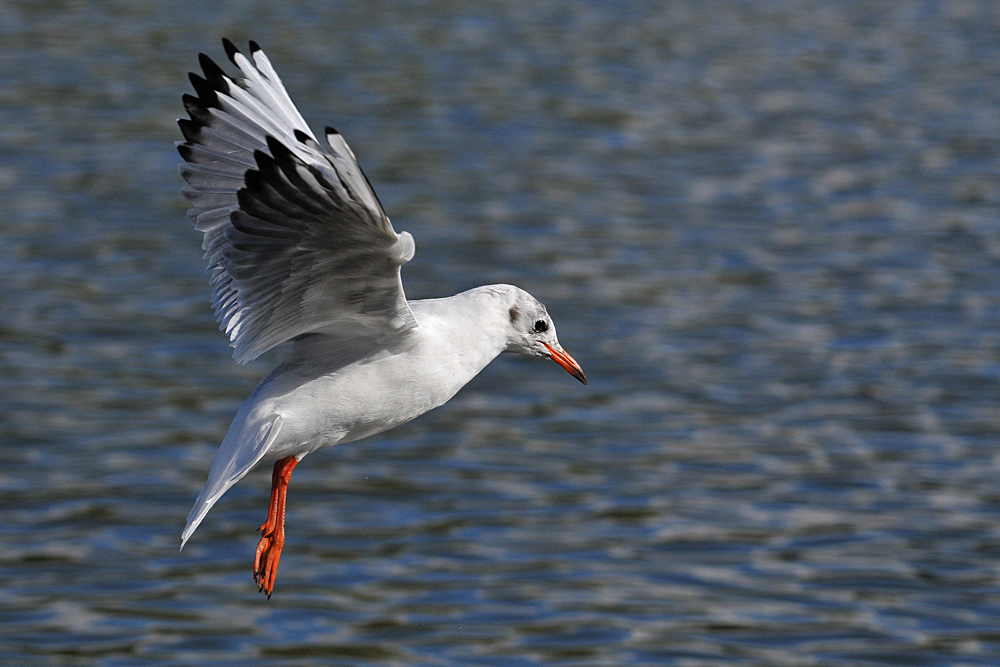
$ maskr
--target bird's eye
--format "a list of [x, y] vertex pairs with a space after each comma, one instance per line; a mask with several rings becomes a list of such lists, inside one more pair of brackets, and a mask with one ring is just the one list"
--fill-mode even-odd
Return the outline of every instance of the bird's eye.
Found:
[[533, 326], [534, 333], [541, 333], [547, 331], [548, 325], [546, 321], [541, 319], [536, 321]]

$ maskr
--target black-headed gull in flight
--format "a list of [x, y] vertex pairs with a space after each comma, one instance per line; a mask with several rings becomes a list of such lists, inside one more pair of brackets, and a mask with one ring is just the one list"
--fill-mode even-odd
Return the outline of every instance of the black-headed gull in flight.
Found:
[[230, 339], [236, 361], [244, 364], [278, 344], [289, 342], [289, 355], [258, 386], [238, 411], [217, 453], [206, 484], [194, 504], [181, 537], [181, 549], [219, 498], [259, 462], [274, 459], [270, 505], [254, 561], [254, 582], [270, 597], [283, 545], [286, 490], [293, 469], [308, 453], [380, 433], [442, 405], [503, 351], [552, 359], [586, 385], [583, 369], [558, 343], [555, 327], [544, 306], [524, 290], [508, 285], [483, 286], [447, 298], [406, 301], [399, 268], [414, 256], [415, 244], [409, 232], [396, 233], [350, 148], [338, 132], [327, 127], [322, 146], [299, 114], [265, 54], [251, 41], [249, 59], [224, 39], [225, 52], [243, 76], [234, 80], [203, 53], [198, 57], [205, 76], [189, 75], [197, 95], [182, 98], [190, 119], [178, 120], [185, 141], [179, 144], [189, 217], [203, 236], [215, 314]]

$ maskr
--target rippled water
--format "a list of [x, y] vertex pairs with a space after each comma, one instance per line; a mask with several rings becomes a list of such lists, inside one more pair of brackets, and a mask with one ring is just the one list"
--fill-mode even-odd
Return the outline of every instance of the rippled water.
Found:
[[[0, 7], [0, 531], [0, 663], [7, 665], [996, 665], [1000, 659], [1000, 460], [997, 456], [1000, 325], [1000, 12], [989, 2], [509, 2], [243, 4], [211, 9], [199, 3], [7, 3]], [[270, 471], [258, 469], [227, 494], [181, 554], [178, 534], [232, 415], [275, 358], [237, 367], [211, 317], [198, 237], [184, 218], [173, 146], [186, 74], [202, 50], [221, 60], [223, 35], [261, 42], [312, 125], [334, 124], [351, 142], [397, 228], [412, 231], [419, 249], [403, 275], [410, 297], [438, 296], [492, 281], [516, 282], [544, 300], [592, 383], [584, 388], [554, 365], [502, 357], [445, 407], [393, 432], [312, 456], [297, 469], [289, 495], [289, 535], [274, 597], [268, 602], [251, 584], [251, 557], [266, 507]]]

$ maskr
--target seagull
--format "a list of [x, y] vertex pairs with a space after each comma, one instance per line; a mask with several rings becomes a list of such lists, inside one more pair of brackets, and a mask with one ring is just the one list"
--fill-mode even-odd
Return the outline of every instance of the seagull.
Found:
[[374, 435], [407, 422], [446, 402], [503, 351], [554, 360], [583, 384], [588, 383], [581, 367], [561, 346], [547, 308], [527, 292], [512, 285], [488, 285], [443, 298], [407, 301], [403, 291], [399, 269], [415, 255], [415, 243], [409, 232], [396, 232], [348, 144], [336, 130], [327, 126], [322, 145], [300, 115], [267, 57], [255, 42], [249, 42], [249, 58], [223, 38], [225, 53], [240, 73], [233, 79], [205, 54], [198, 54], [203, 75], [189, 74], [196, 94], [182, 96], [189, 119], [177, 120], [185, 141], [177, 143], [189, 219], [202, 234], [215, 316], [228, 337], [237, 363], [249, 362], [271, 348], [287, 342], [284, 360], [257, 386], [238, 411], [221, 444], [181, 536], [181, 550], [222, 494], [262, 461], [274, 461], [269, 509], [254, 559], [253, 580], [270, 599], [285, 539], [286, 490], [293, 470], [304, 457], [320, 449]]

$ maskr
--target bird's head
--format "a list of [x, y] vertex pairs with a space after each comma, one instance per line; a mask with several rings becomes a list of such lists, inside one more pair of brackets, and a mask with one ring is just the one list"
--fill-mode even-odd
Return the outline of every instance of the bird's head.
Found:
[[529, 356], [548, 358], [559, 364], [583, 384], [587, 384], [587, 379], [580, 365], [563, 349], [558, 340], [554, 324], [544, 305], [525, 291], [514, 288], [513, 297], [509, 304], [507, 313], [510, 325], [506, 352], [515, 352]]

